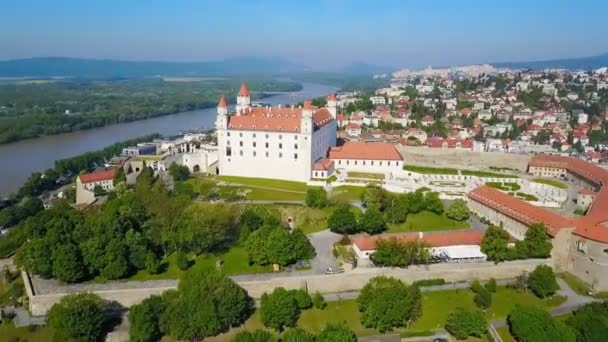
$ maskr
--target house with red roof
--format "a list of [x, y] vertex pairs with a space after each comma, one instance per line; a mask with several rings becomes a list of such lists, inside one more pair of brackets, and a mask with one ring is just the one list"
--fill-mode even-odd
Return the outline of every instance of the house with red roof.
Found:
[[95, 202], [96, 198], [95, 192], [108, 192], [113, 190], [114, 188], [113, 180], [117, 170], [116, 168], [84, 174], [79, 175], [76, 180], [76, 205], [87, 205]]
[[421, 120], [422, 125], [426, 127], [431, 126], [434, 122], [435, 121], [433, 117], [429, 115], [425, 115]]
[[355, 123], [349, 123], [349, 124], [345, 126], [345, 130], [348, 135], [353, 136], [358, 136], [360, 135], [362, 130], [360, 125]]
[[385, 142], [378, 142], [350, 141], [345, 143], [341, 146], [331, 147], [328, 152], [328, 158], [334, 162], [334, 167], [339, 170], [374, 173], [397, 172], [403, 170], [403, 158], [394, 144]]

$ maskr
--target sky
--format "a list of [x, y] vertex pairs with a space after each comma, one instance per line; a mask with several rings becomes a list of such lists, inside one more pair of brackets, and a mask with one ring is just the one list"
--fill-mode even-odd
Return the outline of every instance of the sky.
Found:
[[607, 0], [289, 0], [96, 0], [0, 0], [0, 59], [54, 56], [132, 60], [181, 61], [203, 61], [237, 57], [279, 57], [318, 69], [339, 67], [354, 62], [363, 62], [394, 67], [416, 67], [456, 65], [487, 62], [524, 61], [595, 55], [608, 52]]

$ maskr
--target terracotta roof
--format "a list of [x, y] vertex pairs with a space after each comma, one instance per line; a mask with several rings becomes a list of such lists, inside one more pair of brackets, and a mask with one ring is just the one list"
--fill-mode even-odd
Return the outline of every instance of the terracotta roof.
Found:
[[331, 147], [328, 154], [330, 159], [346, 159], [369, 160], [403, 160], [402, 156], [399, 153], [394, 145], [390, 143], [380, 142], [347, 142], [343, 145], [338, 147]]
[[312, 104], [313, 103], [309, 100], [305, 100], [303, 105], [303, 109], [313, 109]]
[[107, 180], [111, 180], [113, 179], [116, 172], [116, 169], [111, 169], [109, 170], [79, 175], [79, 178], [82, 183], [89, 183], [102, 181]]
[[313, 168], [313, 170], [328, 170], [332, 168], [334, 164], [334, 162], [326, 158], [323, 158], [314, 163]]
[[[251, 107], [241, 112], [230, 115], [228, 119], [228, 129], [235, 130], [250, 130], [284, 132], [300, 132], [301, 126], [302, 108], [282, 108], [276, 107], [272, 108], [258, 107]], [[333, 120], [330, 112], [326, 108], [316, 109], [313, 108], [313, 122], [316, 127], [321, 127], [327, 124]]]
[[238, 96], [250, 96], [250, 93], [246, 84], [244, 83], [243, 83], [239, 91]]
[[347, 129], [358, 129], [362, 127], [358, 124], [354, 123], [350, 123], [344, 127]]
[[590, 195], [595, 196], [596, 194], [597, 193], [586, 188], [583, 188], [578, 191], [579, 196], [580, 195]]
[[386, 234], [371, 236], [364, 235], [350, 236], [350, 240], [361, 250], [364, 251], [375, 250], [379, 240], [388, 239], [394, 237], [402, 241], [420, 241], [431, 247], [453, 246], [460, 245], [480, 245], [484, 235], [484, 231], [477, 231], [470, 230], [466, 231], [448, 231], [426, 232], [420, 237], [419, 233], [410, 233]]
[[537, 223], [544, 223], [547, 228], [549, 235], [555, 236], [560, 229], [574, 226], [571, 221], [551, 211], [538, 207], [497, 190], [484, 185], [477, 188], [468, 193], [468, 197], [473, 200], [493, 209], [513, 219], [526, 225]]
[[327, 96], [326, 100], [329, 101], [337, 101], [337, 98], [335, 93], [331, 93]]
[[227, 107], [227, 101], [225, 97], [226, 96], [222, 96], [220, 99], [218, 104], [217, 107], [221, 107], [223, 108]]

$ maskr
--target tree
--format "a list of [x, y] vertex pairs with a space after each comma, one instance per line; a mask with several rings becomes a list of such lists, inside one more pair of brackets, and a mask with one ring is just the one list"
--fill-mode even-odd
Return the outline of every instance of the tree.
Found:
[[250, 301], [245, 290], [229, 278], [221, 275], [214, 270], [206, 269], [202, 266], [189, 269], [178, 285], [178, 289], [167, 302], [167, 307], [162, 316], [161, 321], [169, 334], [177, 339], [188, 340], [214, 335], [244, 321], [250, 312]]
[[386, 239], [379, 239], [377, 242], [376, 252], [371, 255], [371, 259], [375, 265], [381, 266], [400, 267], [406, 267], [415, 263], [421, 263], [427, 261], [429, 257], [429, 254], [424, 244], [416, 240], [412, 241], [404, 241], [394, 237]]
[[396, 327], [401, 327], [406, 326], [420, 316], [421, 312], [421, 295], [417, 286], [413, 285], [407, 286], [399, 280], [394, 278], [380, 276], [373, 278], [363, 287], [357, 300], [359, 309], [362, 313], [361, 319], [362, 323], [365, 327], [378, 329], [381, 333], [390, 330]]
[[374, 206], [368, 208], [361, 217], [359, 224], [360, 229], [370, 234], [377, 234], [381, 233], [387, 229], [387, 225], [381, 212]]
[[323, 188], [319, 187], [312, 187], [307, 190], [306, 195], [305, 201], [307, 206], [311, 208], [322, 208], [326, 207], [328, 202], [327, 193]]
[[324, 298], [321, 294], [321, 293], [317, 291], [314, 294], [312, 297], [313, 306], [317, 309], [324, 309], [327, 305]]
[[78, 248], [73, 243], [68, 243], [68, 244], [57, 246], [52, 253], [53, 272], [53, 276], [62, 281], [70, 283], [79, 281], [85, 278], [86, 274], [86, 270], [84, 265], [82, 262], [82, 257]]
[[215, 248], [225, 243], [238, 237], [238, 233], [235, 214], [231, 207], [225, 204], [215, 204], [194, 202], [184, 209], [180, 217], [177, 227], [177, 234], [181, 249], [185, 251], [192, 251], [198, 254], [211, 251]]
[[285, 327], [290, 327], [295, 325], [299, 314], [299, 307], [293, 294], [281, 287], [276, 287], [271, 294], [263, 293], [261, 300], [261, 318], [264, 325], [271, 328], [281, 331]]
[[511, 334], [519, 341], [526, 342], [572, 342], [576, 341], [576, 335], [572, 328], [561, 322], [552, 318], [548, 312], [543, 309], [537, 307], [516, 305], [508, 317], [508, 323], [510, 327]]
[[351, 210], [349, 205], [344, 204], [339, 206], [333, 211], [331, 215], [328, 219], [328, 228], [332, 231], [336, 233], [343, 234], [348, 234], [357, 232], [357, 222], [354, 214]]
[[172, 163], [169, 167], [169, 173], [173, 178], [176, 181], [182, 181], [186, 180], [190, 177], [190, 173], [189, 168], [183, 165], [179, 165], [176, 163]]
[[492, 297], [491, 292], [490, 292], [486, 289], [482, 287], [480, 291], [475, 294], [474, 298], [474, 302], [476, 306], [482, 309], [488, 309], [491, 305], [492, 301]]
[[289, 232], [281, 228], [275, 228], [269, 233], [265, 246], [269, 263], [284, 266], [292, 263], [296, 261], [296, 257], [294, 248], [294, 244]]
[[435, 192], [430, 192], [430, 191], [425, 194], [425, 196], [424, 201], [426, 210], [433, 212], [440, 215], [442, 214], [444, 210], [444, 206], [442, 201], [441, 201], [439, 197], [439, 193]]
[[160, 296], [156, 296], [154, 295], [144, 300], [140, 303], [131, 307], [128, 315], [129, 323], [129, 333], [131, 341], [138, 342], [154, 341], [159, 340], [163, 336], [160, 327], [160, 318], [165, 308], [165, 304]]
[[530, 274], [528, 280], [528, 286], [538, 297], [543, 298], [553, 295], [559, 288], [555, 275], [551, 267], [544, 265], [538, 265]]
[[102, 276], [107, 279], [120, 279], [129, 273], [130, 265], [127, 257], [128, 253], [128, 249], [125, 243], [120, 239], [114, 238], [107, 245], [105, 253], [105, 265], [101, 271]]
[[31, 273], [39, 275], [44, 278], [51, 277], [53, 273], [51, 255], [51, 248], [45, 239], [35, 239], [33, 240], [27, 241], [17, 253], [16, 258], [16, 262], [20, 267], [24, 267]]
[[97, 341], [101, 336], [103, 331], [104, 315], [104, 305], [102, 299], [97, 295], [89, 293], [69, 294], [52, 306], [48, 313], [48, 322], [49, 326], [55, 329], [61, 334], [75, 341]]
[[466, 339], [470, 336], [480, 337], [486, 333], [487, 329], [487, 322], [482, 312], [478, 311], [467, 311], [462, 308], [458, 308], [449, 315], [444, 328], [458, 339]]
[[579, 341], [600, 342], [604, 341], [608, 335], [608, 302], [605, 301], [601, 303], [590, 303], [583, 306], [573, 312], [572, 316], [567, 319], [566, 323], [577, 331]]
[[256, 330], [252, 332], [246, 331], [239, 332], [232, 340], [234, 342], [273, 342], [277, 340], [270, 332], [263, 330]]
[[190, 265], [190, 263], [188, 259], [187, 254], [181, 251], [177, 251], [176, 254], [176, 264], [179, 269], [185, 271]]
[[410, 204], [409, 202], [410, 196], [407, 194], [400, 194], [398, 195], [392, 195], [388, 201], [384, 212], [388, 221], [393, 224], [397, 224], [405, 222], [409, 213]]
[[509, 241], [510, 237], [509, 233], [501, 228], [494, 226], [489, 226], [486, 231], [480, 247], [482, 252], [487, 255], [488, 260], [498, 262], [510, 259], [510, 250], [508, 246]]
[[156, 274], [160, 273], [162, 269], [162, 265], [161, 264], [160, 259], [154, 252], [150, 251], [149, 251], [146, 256], [145, 265], [146, 266], [146, 270], [151, 274]]
[[302, 310], [311, 308], [313, 304], [312, 305], [312, 300], [310, 296], [305, 290], [301, 289], [294, 289], [289, 291], [295, 300], [299, 309]]
[[446, 211], [446, 216], [457, 221], [463, 221], [469, 218], [469, 210], [467, 205], [465, 201], [461, 199], [457, 199], [450, 204]]
[[289, 329], [284, 333], [282, 338], [281, 341], [284, 342], [314, 342], [315, 340], [315, 336], [300, 328], [292, 328], [294, 329]]
[[546, 258], [550, 257], [552, 246], [550, 239], [545, 226], [543, 223], [537, 223], [529, 226], [526, 232], [524, 240], [518, 242], [516, 247], [521, 251], [520, 253], [523, 258]]
[[364, 205], [368, 208], [374, 207], [379, 210], [384, 210], [386, 203], [387, 205], [388, 196], [387, 192], [381, 187], [377, 185], [372, 184], [368, 184], [365, 188], [361, 196], [361, 199]]
[[317, 341], [338, 342], [356, 342], [357, 338], [356, 334], [348, 327], [346, 325], [342, 324], [329, 323], [326, 326], [317, 337]]
[[247, 226], [250, 230], [250, 231], [254, 231], [258, 229], [263, 225], [264, 221], [262, 217], [256, 213], [253, 209], [249, 208], [246, 208], [241, 215], [241, 223], [242, 223]]
[[297, 228], [291, 232], [291, 239], [293, 243], [293, 249], [294, 255], [296, 260], [301, 260], [312, 259], [315, 255], [315, 250], [310, 241], [303, 231], [301, 229]]
[[490, 278], [490, 280], [485, 285], [485, 287], [489, 292], [494, 293], [496, 292], [497, 288], [497, 284], [495, 278]]
[[113, 181], [114, 186], [122, 182], [125, 182], [126, 184], [126, 175], [123, 168], [121, 166], [116, 172], [114, 176]]

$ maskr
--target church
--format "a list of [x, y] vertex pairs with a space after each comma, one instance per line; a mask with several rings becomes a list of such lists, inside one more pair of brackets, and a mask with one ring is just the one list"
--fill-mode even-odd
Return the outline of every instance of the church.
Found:
[[337, 134], [337, 99], [334, 93], [327, 96], [327, 106], [323, 108], [313, 107], [311, 101], [305, 101], [303, 106], [297, 107], [260, 107], [252, 106], [250, 93], [247, 87], [244, 83], [238, 92], [235, 112], [229, 112], [226, 98], [222, 97], [218, 103], [216, 123], [219, 159], [219, 175], [279, 179], [306, 182], [312, 178], [313, 167], [315, 163], [325, 158], [330, 147], [336, 146]]

